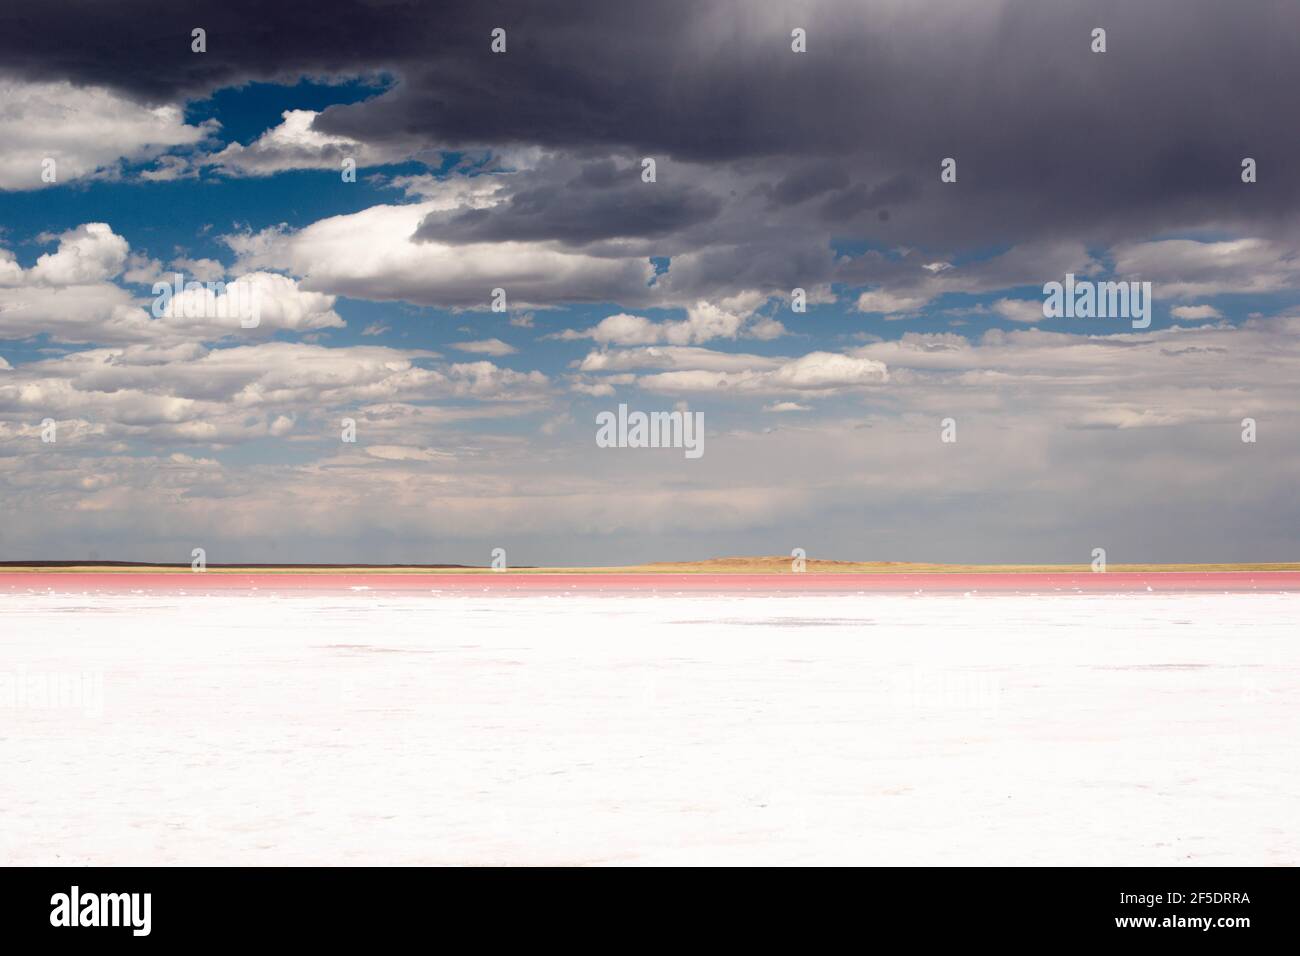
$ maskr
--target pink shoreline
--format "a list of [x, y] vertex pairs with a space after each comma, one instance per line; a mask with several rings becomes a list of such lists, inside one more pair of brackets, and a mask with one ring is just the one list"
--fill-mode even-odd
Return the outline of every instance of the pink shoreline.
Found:
[[1230, 572], [1120, 572], [960, 573], [647, 574], [597, 573], [593, 574], [495, 573], [473, 574], [267, 573], [0, 572], [0, 592], [100, 593], [317, 592], [341, 593], [374, 592], [477, 594], [575, 593], [588, 594], [656, 593], [774, 594], [883, 592], [1104, 593], [1190, 592], [1300, 592], [1300, 571], [1234, 571]]

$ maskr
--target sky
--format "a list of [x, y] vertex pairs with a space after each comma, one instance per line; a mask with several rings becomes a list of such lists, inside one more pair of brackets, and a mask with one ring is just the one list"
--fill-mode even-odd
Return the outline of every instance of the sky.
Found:
[[[1300, 245], [1299, 6], [1284, 2], [779, 2], [199, 3], [125, 2], [106, 6], [48, 2], [0, 17], [0, 560], [109, 560], [243, 562], [487, 563], [498, 546], [512, 565], [620, 564], [792, 551], [841, 560], [1087, 563], [1100, 546], [1110, 562], [1298, 560], [1300, 537]], [[597, 445], [597, 416], [622, 404], [634, 411], [703, 413], [705, 452]], [[1044, 317], [1045, 284], [1079, 280], [1151, 283], [1150, 327], [1120, 317]], [[159, 306], [153, 285], [176, 276], [257, 293], [259, 324]]]

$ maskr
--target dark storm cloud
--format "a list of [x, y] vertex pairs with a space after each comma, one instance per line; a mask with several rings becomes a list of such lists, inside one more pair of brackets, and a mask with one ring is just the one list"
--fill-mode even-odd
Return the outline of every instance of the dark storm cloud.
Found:
[[652, 189], [642, 182], [640, 167], [627, 166], [606, 160], [582, 164], [576, 176], [571, 174], [571, 165], [563, 162], [528, 172], [523, 185], [498, 206], [451, 213], [434, 213], [424, 219], [414, 237], [421, 241], [457, 242], [556, 240], [576, 245], [604, 239], [661, 237], [707, 221], [717, 216], [723, 205], [719, 199], [703, 190], [682, 184], [656, 183]]
[[821, 162], [801, 166], [786, 175], [771, 188], [770, 195], [774, 204], [782, 206], [798, 204], [832, 190], [843, 189], [850, 185], [850, 177], [843, 164], [836, 162]]
[[897, 175], [887, 181], [870, 188], [860, 183], [839, 191], [828, 198], [821, 208], [821, 217], [831, 222], [849, 219], [865, 211], [874, 210], [887, 214], [887, 206], [905, 203], [920, 197], [922, 192], [916, 176]]
[[[573, 155], [651, 155], [765, 174], [770, 201], [840, 229], [863, 228], [887, 241], [980, 242], [1053, 233], [1108, 239], [1210, 224], [1268, 230], [1286, 227], [1300, 202], [1300, 126], [1294, 122], [1300, 78], [1300, 5], [1291, 0], [1062, 3], [1017, 2], [812, 2], [802, 5], [734, 0], [422, 3], [149, 3], [11, 5], [0, 24], [0, 68], [11, 73], [108, 85], [156, 103], [251, 79], [387, 71], [397, 78], [391, 90], [369, 102], [330, 108], [316, 121], [319, 129], [377, 143], [423, 137], [431, 146], [535, 146]], [[587, 211], [605, 224], [586, 230], [564, 201], [517, 192], [509, 216], [473, 215], [462, 226], [488, 237], [507, 227], [570, 239], [613, 235], [604, 207]], [[708, 219], [707, 204], [680, 194], [629, 206], [630, 234], [647, 235]], [[1259, 160], [1259, 183], [1245, 187], [1238, 176], [1244, 155]], [[497, 25], [508, 30], [507, 54], [492, 54], [488, 34]], [[939, 160], [958, 159], [958, 183], [939, 184]], [[190, 53], [189, 30], [207, 28], [208, 53]], [[808, 30], [808, 53], [790, 52], [790, 29]], [[1107, 29], [1108, 53], [1090, 52], [1090, 30]]]

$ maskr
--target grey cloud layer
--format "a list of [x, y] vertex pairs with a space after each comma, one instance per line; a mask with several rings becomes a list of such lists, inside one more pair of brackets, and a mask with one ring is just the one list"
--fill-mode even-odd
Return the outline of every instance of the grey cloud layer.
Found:
[[[351, 138], [379, 151], [423, 140], [427, 147], [536, 146], [572, 156], [657, 156], [749, 171], [773, 205], [829, 227], [872, 226], [886, 241], [968, 241], [1066, 232], [1117, 240], [1158, 220], [1162, 228], [1251, 221], [1259, 232], [1287, 225], [1300, 197], [1300, 129], [1292, 121], [1300, 71], [1292, 40], [1300, 28], [1300, 7], [1282, 0], [1224, 3], [1208, 0], [1050, 4], [1035, 2], [811, 2], [804, 6], [719, 0], [618, 4], [595, 0], [543, 5], [519, 0], [500, 4], [198, 4], [183, 9], [161, 2], [90, 5], [46, 2], [9, 18], [0, 32], [0, 62], [10, 74], [107, 86], [153, 102], [171, 102], [249, 79], [389, 72], [396, 84], [371, 103], [331, 107], [314, 121], [319, 133]], [[462, 223], [473, 233], [594, 237], [553, 199], [521, 190], [501, 217], [473, 214]], [[645, 236], [708, 218], [713, 198], [682, 193], [627, 209], [634, 233]], [[1243, 191], [1238, 164], [1245, 155], [1260, 161], [1260, 182]], [[938, 162], [947, 155], [959, 159], [958, 185], [938, 183]], [[1097, 25], [1109, 30], [1109, 52], [1091, 54], [1088, 33]], [[498, 25], [508, 30], [508, 53], [491, 54], [488, 33]], [[208, 29], [208, 53], [190, 53], [189, 30]], [[790, 29], [808, 29], [808, 54], [790, 52]], [[584, 221], [609, 221], [613, 212], [591, 197]]]

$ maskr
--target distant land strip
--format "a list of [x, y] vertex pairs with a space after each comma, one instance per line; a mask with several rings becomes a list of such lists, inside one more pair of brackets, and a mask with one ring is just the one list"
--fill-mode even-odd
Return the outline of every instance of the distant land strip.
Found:
[[[511, 574], [753, 574], [794, 573], [791, 558], [778, 556], [716, 558], [698, 561], [658, 562], [637, 565], [588, 567], [572, 566], [541, 567], [521, 566], [508, 568]], [[1092, 571], [1089, 564], [953, 564], [881, 561], [854, 562], [806, 558], [805, 569], [811, 573], [878, 574], [1002, 574], [1083, 573]], [[206, 574], [314, 574], [364, 573], [369, 574], [496, 574], [490, 567], [455, 564], [404, 565], [251, 563], [243, 564], [207, 563]], [[14, 573], [193, 573], [189, 563], [66, 560], [54, 561], [17, 560], [0, 562], [0, 569]], [[1175, 563], [1108, 564], [1106, 573], [1300, 572], [1300, 562], [1276, 562], [1268, 563]]]

